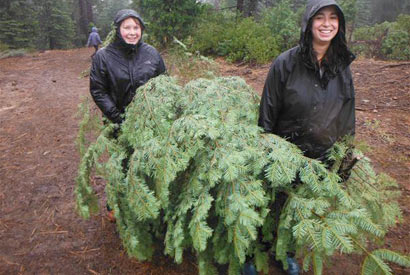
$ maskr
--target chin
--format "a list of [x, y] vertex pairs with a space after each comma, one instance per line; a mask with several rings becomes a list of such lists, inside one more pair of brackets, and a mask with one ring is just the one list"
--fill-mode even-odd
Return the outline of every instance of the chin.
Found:
[[124, 39], [127, 44], [130, 44], [135, 45], [139, 42], [139, 38], [138, 40], [132, 40], [132, 41]]

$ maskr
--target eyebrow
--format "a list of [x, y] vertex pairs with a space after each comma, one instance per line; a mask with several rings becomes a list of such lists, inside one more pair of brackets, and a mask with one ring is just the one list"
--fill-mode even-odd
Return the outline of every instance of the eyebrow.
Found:
[[[324, 15], [324, 12], [322, 11], [317, 12], [314, 16], [323, 15]], [[332, 10], [331, 15], [337, 15], [339, 14], [335, 11], [333, 11]]]

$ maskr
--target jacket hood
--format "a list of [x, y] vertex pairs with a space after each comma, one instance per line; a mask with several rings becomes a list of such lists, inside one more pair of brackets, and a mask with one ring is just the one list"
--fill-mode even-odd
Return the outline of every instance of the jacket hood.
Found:
[[92, 32], [98, 32], [97, 28], [96, 27], [92, 27]]
[[308, 0], [306, 7], [306, 9], [302, 19], [301, 32], [300, 43], [303, 44], [305, 34], [306, 34], [308, 24], [310, 19], [322, 8], [328, 6], [332, 6], [332, 5], [336, 7], [339, 13], [339, 31], [342, 30], [343, 35], [345, 32], [345, 20], [343, 12], [341, 8], [336, 2], [335, 0]]
[[[145, 28], [145, 26], [144, 22], [139, 14], [135, 11], [131, 9], [124, 9], [119, 11], [118, 11], [114, 19], [114, 24], [116, 31], [116, 37], [114, 43], [117, 47], [123, 51], [128, 54], [130, 54], [136, 51], [141, 44], [142, 42], [142, 35]], [[141, 37], [137, 44], [135, 45], [126, 43], [124, 39], [122, 37], [120, 33], [120, 28], [121, 22], [130, 17], [136, 18], [139, 22], [140, 22], [142, 30], [141, 31]]]
[[139, 14], [135, 11], [131, 9], [124, 9], [119, 11], [118, 11], [115, 17], [114, 21], [114, 25], [118, 27], [119, 27], [122, 21], [127, 18], [132, 17], [138, 19], [142, 27], [142, 29], [145, 29], [145, 24], [143, 20]]

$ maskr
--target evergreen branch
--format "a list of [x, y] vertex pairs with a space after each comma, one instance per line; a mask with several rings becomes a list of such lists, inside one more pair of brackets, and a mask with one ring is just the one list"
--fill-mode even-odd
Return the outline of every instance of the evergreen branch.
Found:
[[312, 258], [314, 274], [317, 275], [322, 275], [323, 271], [323, 259], [322, 255], [316, 252], [312, 252]]
[[405, 256], [402, 255], [394, 251], [393, 251], [386, 249], [378, 249], [374, 251], [372, 251], [372, 254], [380, 258], [380, 259], [389, 261], [395, 263], [404, 267], [409, 268], [410, 266], [410, 257], [409, 255]]
[[[311, 227], [307, 227], [308, 230], [307, 231], [309, 238], [312, 242], [311, 247], [313, 249], [321, 249], [322, 247], [316, 239], [315, 232], [311, 230]], [[300, 219], [303, 223], [308, 223], [307, 221], [302, 214], [299, 209], [296, 209], [298, 215]]]
[[[172, 256], [178, 264], [182, 262], [184, 249], [193, 249], [198, 252], [199, 274], [212, 274], [216, 272], [212, 263], [229, 264], [229, 274], [237, 275], [247, 256], [255, 255], [258, 271], [267, 267], [267, 254], [262, 251], [258, 236], [260, 227], [263, 233], [263, 241], [274, 242], [274, 215], [278, 209], [271, 209], [276, 193], [283, 192], [289, 196], [280, 214], [276, 243], [276, 257], [287, 269], [286, 254], [295, 248], [298, 255], [305, 255], [304, 270], [312, 264], [315, 274], [322, 274], [323, 264], [337, 249], [347, 254], [360, 250], [359, 245], [382, 238], [389, 227], [395, 224], [401, 217], [393, 180], [376, 174], [367, 159], [363, 158], [355, 168], [349, 181], [341, 183], [336, 173], [328, 171], [322, 162], [305, 157], [296, 146], [273, 134], [263, 134], [261, 129], [257, 127], [258, 104], [252, 91], [239, 78], [218, 78], [211, 80], [198, 79], [181, 88], [168, 76], [160, 76], [153, 79], [137, 91], [132, 103], [128, 107], [116, 141], [110, 137], [114, 126], [110, 125], [84, 153], [79, 169], [76, 190], [77, 207], [83, 216], [90, 216], [97, 201], [89, 180], [93, 167], [107, 179], [106, 191], [108, 204], [115, 210], [118, 229], [125, 248], [130, 255], [141, 260], [150, 259], [154, 250], [153, 240], [163, 239], [165, 244], [164, 253]], [[406, 262], [392, 254], [379, 252], [374, 254], [379, 263], [369, 257], [365, 266], [378, 271], [384, 265], [383, 260]], [[339, 144], [330, 152], [335, 162], [344, 157], [344, 144]], [[108, 152], [108, 161], [100, 160], [102, 152]], [[297, 174], [301, 179], [301, 183], [294, 183]], [[376, 181], [368, 184], [368, 178]]]

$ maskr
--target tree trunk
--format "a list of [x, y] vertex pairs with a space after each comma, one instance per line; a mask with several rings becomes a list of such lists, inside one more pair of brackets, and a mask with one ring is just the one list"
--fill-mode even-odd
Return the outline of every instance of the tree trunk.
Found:
[[79, 14], [79, 24], [80, 30], [82, 34], [87, 35], [89, 31], [88, 28], [88, 24], [87, 5], [86, 0], [78, 0]]
[[219, 10], [220, 8], [220, 0], [214, 0], [214, 6], [215, 10]]
[[92, 0], [86, 0], [86, 5], [87, 17], [88, 25], [90, 22], [94, 22], [93, 16], [92, 5]]
[[239, 14], [244, 14], [244, 0], [237, 0], [237, 12], [241, 13]]
[[255, 16], [256, 14], [258, 2], [258, 0], [250, 0], [249, 3], [249, 7], [247, 13], [247, 17], [251, 16]]

